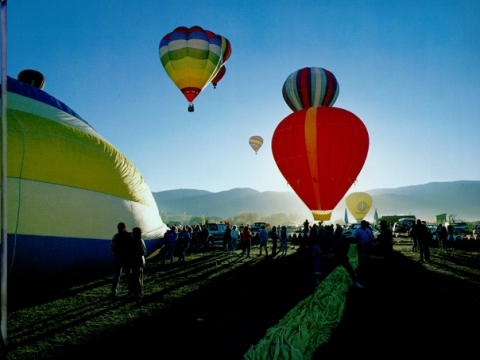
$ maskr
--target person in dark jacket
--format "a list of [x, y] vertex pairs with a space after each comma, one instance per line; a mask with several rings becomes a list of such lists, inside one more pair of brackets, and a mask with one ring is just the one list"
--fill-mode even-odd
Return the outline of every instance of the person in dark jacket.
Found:
[[127, 230], [125, 223], [121, 222], [117, 224], [117, 233], [113, 237], [110, 246], [110, 250], [114, 256], [114, 273], [112, 283], [111, 292], [109, 296], [113, 297], [117, 296], [118, 292], [118, 288], [122, 273], [125, 270], [127, 277], [131, 275], [128, 267], [129, 265], [128, 260], [128, 248], [131, 235]]
[[354, 270], [349, 261], [348, 255], [350, 246], [350, 243], [345, 235], [342, 233], [337, 239], [337, 240], [332, 246], [331, 251], [333, 254], [333, 258], [334, 266], [343, 266], [346, 270], [350, 276], [353, 282], [354, 287], [359, 288], [365, 288], [359, 282], [356, 274]]
[[417, 238], [419, 251], [420, 253], [420, 257], [419, 262], [430, 262], [429, 237], [429, 231], [426, 225], [419, 219], [417, 219], [416, 223], [413, 227], [415, 233]]
[[178, 237], [178, 235], [176, 226], [172, 226], [171, 229], [166, 232], [164, 236], [165, 250], [164, 254], [163, 263], [161, 264], [165, 265], [167, 257], [168, 258], [170, 258], [170, 264], [174, 263], [175, 247]]
[[129, 285], [130, 289], [130, 294], [139, 299], [143, 294], [143, 283], [145, 260], [146, 251], [146, 247], [143, 239], [142, 238], [142, 233], [140, 227], [135, 227], [132, 231], [129, 246], [129, 265], [131, 273]]
[[192, 235], [192, 231], [190, 226], [184, 226], [178, 237], [177, 244], [178, 248], [178, 261], [181, 262], [185, 262], [185, 258], [186, 254], [190, 247], [191, 239]]

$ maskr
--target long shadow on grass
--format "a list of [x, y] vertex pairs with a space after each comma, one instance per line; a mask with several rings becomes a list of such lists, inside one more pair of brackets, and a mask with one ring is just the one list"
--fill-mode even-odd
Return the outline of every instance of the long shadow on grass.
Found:
[[451, 353], [460, 358], [465, 357], [477, 350], [478, 331], [471, 331], [471, 324], [479, 324], [478, 276], [476, 284], [461, 280], [456, 277], [434, 271], [433, 267], [426, 266], [396, 251], [390, 262], [384, 267], [382, 272], [378, 271], [380, 264], [373, 264], [371, 274], [365, 288], [361, 291], [349, 292], [343, 316], [340, 324], [332, 333], [329, 342], [316, 351], [314, 359], [359, 357], [384, 358], [415, 355], [429, 357]]
[[[152, 262], [147, 267], [145, 283], [145, 296], [139, 303], [123, 296], [116, 301], [92, 298], [92, 302], [67, 304], [60, 302], [64, 306], [32, 322], [35, 328], [44, 328], [29, 337], [26, 331], [17, 328], [17, 333], [13, 332], [11, 353], [18, 353], [20, 358], [27, 359], [29, 354], [35, 359], [50, 358], [88, 358], [92, 359], [123, 358], [128, 355], [183, 359], [191, 357], [215, 359], [240, 359], [250, 346], [257, 343], [265, 334], [266, 330], [277, 323], [289, 310], [314, 291], [310, 254], [297, 253], [274, 259], [254, 256], [248, 259], [230, 255], [220, 251], [215, 251], [200, 257], [191, 256], [186, 263], [163, 266], [159, 263]], [[110, 279], [104, 278], [93, 284], [85, 285], [87, 292], [108, 292]], [[62, 348], [44, 347], [61, 336], [76, 336], [76, 341], [66, 341]], [[20, 347], [39, 349], [28, 353], [20, 353]], [[83, 294], [79, 287], [73, 290], [77, 298]]]

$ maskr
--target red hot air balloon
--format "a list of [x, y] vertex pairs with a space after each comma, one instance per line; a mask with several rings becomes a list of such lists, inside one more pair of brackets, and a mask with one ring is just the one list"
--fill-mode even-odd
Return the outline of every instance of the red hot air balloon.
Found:
[[226, 72], [226, 67], [224, 66], [222, 66], [216, 75], [212, 80], [211, 82], [212, 82], [214, 89], [215, 89], [218, 83], [224, 76]]
[[281, 121], [274, 132], [272, 140], [272, 150], [277, 166], [282, 174], [296, 193], [312, 212], [315, 220], [330, 220], [331, 212], [355, 181], [365, 162], [369, 146], [369, 138], [367, 130], [362, 121], [354, 114], [344, 109], [329, 107], [313, 107], [294, 112]]
[[282, 93], [285, 101], [290, 108], [295, 111], [310, 107], [325, 106], [333, 106], [339, 94], [339, 85], [333, 73], [323, 68], [307, 67], [294, 72], [287, 77], [282, 89]]

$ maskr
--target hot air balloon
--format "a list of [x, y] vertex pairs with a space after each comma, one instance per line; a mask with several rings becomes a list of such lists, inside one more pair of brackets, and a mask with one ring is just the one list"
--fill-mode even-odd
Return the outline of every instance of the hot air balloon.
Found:
[[367, 129], [361, 120], [354, 114], [344, 109], [329, 107], [314, 107], [294, 112], [281, 121], [275, 129], [272, 139], [272, 151], [277, 165], [280, 171], [295, 192], [311, 211], [315, 220], [329, 220], [332, 211], [345, 194], [356, 179], [362, 168], [368, 152], [369, 140]]
[[285, 101], [290, 108], [295, 111], [310, 107], [327, 106], [333, 106], [339, 94], [339, 85], [334, 75], [329, 71], [322, 68], [311, 67], [307, 67], [296, 71], [288, 76], [283, 86], [282, 92]]
[[250, 136], [249, 143], [251, 147], [252, 147], [255, 152], [256, 155], [258, 151], [263, 144], [263, 138], [260, 136], [252, 136], [251, 138]]
[[232, 49], [229, 40], [224, 37], [220, 35], [218, 35], [219, 39], [221, 40], [222, 52], [222, 65], [214, 76], [214, 77], [211, 82], [212, 82], [214, 89], [215, 89], [218, 83], [224, 76], [226, 72], [226, 69], [224, 65], [230, 57], [231, 55]]
[[367, 193], [363, 192], [353, 192], [346, 197], [346, 204], [348, 209], [355, 219], [359, 222], [366, 216], [370, 209], [372, 205], [372, 200], [371, 196]]
[[188, 108], [190, 112], [194, 111], [193, 101], [203, 89], [208, 85], [220, 68], [223, 62], [222, 47], [222, 42], [221, 38], [212, 32], [197, 26], [189, 28], [183, 27], [178, 27], [172, 32], [164, 36], [159, 45], [159, 54], [161, 62], [167, 74], [178, 88], [179, 88], [190, 103]]
[[232, 49], [231, 44], [228, 39], [220, 35], [218, 35], [219, 39], [221, 40], [222, 54], [223, 58], [222, 61], [222, 65], [223, 65], [227, 62], [231, 55]]
[[222, 66], [216, 75], [212, 80], [211, 82], [212, 82], [214, 89], [215, 89], [218, 83], [224, 76], [226, 72], [226, 67], [224, 66]]
[[129, 231], [134, 227], [141, 227], [149, 255], [156, 251], [167, 228], [160, 217], [153, 195], [143, 177], [132, 163], [68, 106], [40, 89], [8, 77], [7, 83], [8, 97], [7, 126], [8, 147], [7, 202], [8, 277], [10, 282], [48, 281], [59, 278], [74, 279], [79, 276], [90, 275], [110, 274], [113, 268], [113, 257], [109, 247], [118, 222], [126, 222]]

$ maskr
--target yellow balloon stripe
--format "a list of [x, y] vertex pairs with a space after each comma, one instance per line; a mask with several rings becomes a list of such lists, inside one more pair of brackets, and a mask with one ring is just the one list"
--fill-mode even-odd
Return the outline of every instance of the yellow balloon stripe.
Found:
[[100, 138], [64, 124], [32, 114], [13, 109], [8, 112], [8, 139], [9, 147], [8, 158], [9, 162], [8, 177], [25, 179], [85, 189], [111, 195], [139, 202], [151, 207], [156, 205], [147, 184], [133, 164], [109, 143]]

